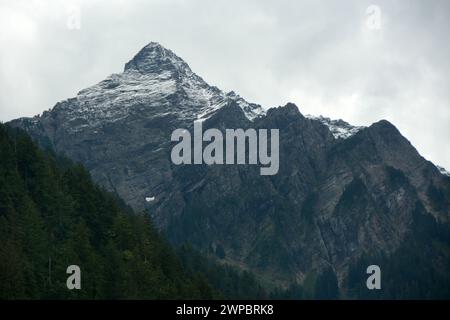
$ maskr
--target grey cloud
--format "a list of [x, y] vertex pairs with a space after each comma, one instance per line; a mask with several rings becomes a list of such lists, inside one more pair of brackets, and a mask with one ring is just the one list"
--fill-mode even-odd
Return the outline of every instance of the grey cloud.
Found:
[[[69, 3], [81, 9], [81, 30], [67, 29], [68, 5], [56, 0], [40, 1], [9, 1], [0, 3], [0, 120], [5, 121], [22, 116], [31, 116], [51, 107], [59, 100], [74, 96], [78, 91], [101, 80], [111, 73], [122, 71], [123, 65], [147, 42], [156, 41], [171, 49], [189, 63], [193, 70], [210, 83], [224, 90], [234, 90], [250, 101], [260, 103], [267, 107], [280, 105], [292, 101], [299, 105], [302, 113], [322, 114], [333, 117], [339, 117], [358, 125], [368, 125], [384, 117], [394, 123], [425, 157], [450, 169], [450, 149], [447, 144], [450, 134], [450, 75], [448, 34], [450, 30], [450, 1], [359, 1], [227, 1], [223, 0], [207, 1], [168, 0], [148, 1], [74, 1]], [[381, 9], [381, 30], [368, 30], [366, 9], [373, 3]]]

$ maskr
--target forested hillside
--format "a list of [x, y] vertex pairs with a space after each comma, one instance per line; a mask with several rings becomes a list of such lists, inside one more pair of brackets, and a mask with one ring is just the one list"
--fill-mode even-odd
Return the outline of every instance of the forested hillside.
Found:
[[[80, 165], [71, 164], [68, 160], [58, 159], [49, 152], [41, 151], [23, 131], [0, 125], [0, 299], [31, 298], [35, 299], [48, 298], [213, 298], [212, 289], [200, 275], [185, 274], [174, 252], [161, 238], [153, 227], [147, 214], [135, 213], [125, 207], [115, 196], [104, 191], [93, 183], [88, 172]], [[66, 286], [67, 277], [66, 270], [69, 265], [78, 265], [81, 269], [81, 290], [68, 290]]]

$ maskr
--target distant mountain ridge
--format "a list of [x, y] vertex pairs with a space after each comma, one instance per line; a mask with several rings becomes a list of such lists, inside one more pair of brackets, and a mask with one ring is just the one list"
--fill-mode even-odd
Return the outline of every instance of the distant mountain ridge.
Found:
[[[447, 243], [438, 250], [428, 241], [449, 233], [450, 211], [450, 179], [444, 175], [430, 162], [425, 160], [390, 122], [383, 120], [366, 127], [354, 127], [343, 121], [319, 117], [304, 116], [293, 103], [265, 111], [258, 105], [247, 102], [233, 92], [224, 93], [193, 73], [186, 63], [170, 51], [155, 43], [150, 43], [125, 65], [124, 71], [80, 92], [77, 97], [60, 102], [52, 110], [34, 118], [20, 118], [9, 123], [26, 130], [44, 146], [51, 146], [54, 150], [86, 165], [95, 181], [118, 194], [135, 209], [148, 209], [158, 227], [165, 232], [174, 244], [189, 242], [207, 254], [217, 255], [222, 262], [254, 271], [269, 285], [307, 282], [330, 268], [337, 278], [340, 289], [349, 292], [349, 270], [370, 253], [374, 257], [395, 256], [418, 234], [427, 234], [417, 242], [417, 248], [427, 247], [434, 274], [441, 274], [443, 265], [449, 264]], [[203, 128], [278, 128], [280, 132], [280, 172], [272, 177], [261, 177], [254, 167], [245, 165], [225, 166], [188, 165], [176, 166], [170, 162], [170, 133], [177, 128], [192, 128], [192, 121], [203, 118]], [[421, 218], [431, 222], [423, 225]], [[424, 284], [429, 280], [424, 273]]]

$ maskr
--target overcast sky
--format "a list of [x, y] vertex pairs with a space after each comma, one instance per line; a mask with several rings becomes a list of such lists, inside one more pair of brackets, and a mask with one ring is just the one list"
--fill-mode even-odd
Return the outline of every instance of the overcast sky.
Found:
[[381, 119], [387, 119], [395, 124], [399, 129], [427, 159], [450, 169], [450, 67], [449, 63], [450, 1], [408, 1], [404, 0], [376, 1], [296, 1], [164, 0], [142, 1], [120, 0], [97, 1], [25, 0], [0, 0], [0, 122], [23, 116], [32, 116], [50, 108], [58, 101], [75, 96], [78, 91], [103, 79], [111, 73], [121, 72], [124, 64], [148, 42], [157, 41], [184, 59], [194, 71], [210, 83], [226, 91], [233, 90], [249, 101], [268, 107], [283, 105], [289, 101], [296, 103], [303, 114], [323, 115], [343, 119], [355, 125], [368, 125]]

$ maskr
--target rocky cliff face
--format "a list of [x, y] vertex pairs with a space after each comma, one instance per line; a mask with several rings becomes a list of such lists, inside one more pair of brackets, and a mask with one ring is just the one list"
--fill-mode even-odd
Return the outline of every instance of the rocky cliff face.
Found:
[[[383, 120], [366, 127], [354, 127], [343, 121], [303, 116], [294, 104], [263, 111], [259, 105], [249, 103], [234, 93], [225, 93], [207, 83], [193, 72], [185, 62], [170, 51], [155, 43], [150, 43], [126, 64], [124, 73], [112, 75], [98, 84], [79, 92], [76, 97], [57, 103], [53, 109], [36, 117], [13, 120], [11, 124], [25, 129], [42, 144], [85, 164], [96, 181], [118, 194], [136, 209], [148, 209], [154, 220], [174, 243], [190, 242], [206, 253], [221, 252], [220, 257], [224, 262], [252, 270], [268, 282], [285, 284], [294, 281], [302, 281], [309, 275], [330, 266], [335, 272], [342, 287], [350, 264], [366, 252], [392, 254], [420, 229], [420, 216], [429, 217], [447, 232], [450, 215], [450, 179], [422, 157], [391, 123]], [[278, 175], [261, 177], [258, 166], [242, 165], [173, 165], [170, 159], [171, 133], [176, 128], [191, 128], [195, 119], [203, 119], [203, 129], [212, 128], [275, 128], [280, 130], [280, 163]]]

